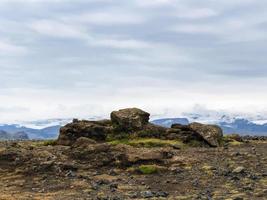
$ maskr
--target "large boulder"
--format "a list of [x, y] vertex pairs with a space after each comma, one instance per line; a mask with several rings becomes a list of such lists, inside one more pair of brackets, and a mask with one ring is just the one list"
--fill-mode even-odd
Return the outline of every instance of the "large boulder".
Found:
[[113, 111], [111, 114], [111, 119], [112, 123], [116, 126], [117, 130], [124, 131], [135, 131], [142, 130], [144, 126], [148, 124], [150, 114], [137, 108], [127, 108], [129, 109], [124, 109], [117, 111]]
[[223, 132], [221, 128], [219, 126], [215, 125], [206, 125], [198, 123], [191, 123], [189, 126], [191, 129], [203, 137], [203, 138], [209, 145], [213, 147], [217, 147], [220, 146], [220, 141], [221, 141], [223, 136]]
[[189, 127], [185, 125], [181, 125], [181, 127], [176, 126], [171, 128], [170, 128], [167, 130], [166, 139], [171, 140], [179, 140], [185, 143], [190, 143], [191, 145], [195, 145], [206, 146], [207, 144], [207, 143], [202, 136], [197, 133]]
[[105, 141], [106, 138], [109, 133], [112, 132], [112, 127], [111, 122], [110, 120], [94, 121], [81, 120], [83, 121], [75, 120], [73, 120], [73, 122], [68, 124], [60, 129], [60, 133], [59, 137], [57, 141], [57, 144], [62, 145], [71, 145], [76, 142], [77, 139], [83, 137], [89, 138], [98, 141]]

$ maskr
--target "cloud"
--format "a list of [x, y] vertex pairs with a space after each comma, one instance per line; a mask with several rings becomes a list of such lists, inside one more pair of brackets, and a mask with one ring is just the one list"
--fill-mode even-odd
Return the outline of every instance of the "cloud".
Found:
[[144, 0], [146, 1], [142, 0], [136, 0], [136, 2], [138, 6], [149, 7], [154, 6], [152, 7], [157, 6], [168, 5], [175, 2], [175, 0]]
[[176, 15], [177, 17], [189, 19], [199, 19], [211, 17], [217, 16], [219, 13], [216, 11], [212, 9], [208, 8], [188, 8], [186, 9], [178, 9], [178, 11]]
[[30, 28], [34, 31], [40, 34], [49, 36], [53, 37], [66, 38], [72, 38], [83, 39], [88, 37], [86, 31], [81, 29], [83, 28], [75, 26], [66, 24], [64, 23], [51, 20], [37, 20], [39, 21], [35, 21], [30, 24]]
[[81, 23], [86, 23], [96, 25], [103, 25], [107, 26], [120, 25], [126, 25], [143, 23], [145, 20], [142, 16], [135, 14], [128, 13], [124, 13], [120, 10], [105, 10], [107, 11], [95, 12], [90, 12], [84, 13], [77, 15], [68, 15], [61, 18], [65, 21], [69, 21]]
[[8, 56], [21, 55], [26, 54], [28, 50], [26, 49], [28, 48], [18, 45], [14, 44], [8, 41], [3, 40], [1, 41], [0, 39], [0, 56]]
[[[96, 0], [78, 0], [74, 2], [70, 0], [2, 0], [0, 4], [0, 69], [1, 73], [0, 94], [0, 104], [16, 108], [22, 107], [29, 109], [28, 113], [9, 115], [8, 119], [21, 118], [41, 118], [68, 117], [77, 110], [77, 115], [86, 116], [92, 107], [99, 107], [94, 112], [105, 113], [121, 107], [136, 106], [143, 108], [154, 114], [169, 112], [173, 109], [173, 115], [196, 104], [203, 104], [212, 109], [223, 108], [230, 110], [234, 107], [240, 110], [251, 104], [267, 110], [266, 102], [267, 98], [263, 91], [267, 90], [267, 66], [265, 51], [267, 43], [267, 31], [266, 26], [267, 20], [267, 5], [265, 1], [242, 0], [207, 1], [191, 0], [132, 0], [128, 1]], [[7, 109], [4, 113], [10, 113]]]
[[100, 36], [89, 34], [84, 26], [82, 26], [71, 24], [67, 24], [63, 22], [58, 21], [46, 20], [37, 20], [39, 21], [32, 22], [29, 27], [34, 31], [38, 33], [38, 34], [45, 35], [49, 37], [53, 37], [67, 39], [77, 39], [86, 41], [87, 44], [91, 46], [99, 46], [112, 48], [125, 49], [131, 49], [146, 48], [150, 47], [150, 44], [144, 41], [133, 39], [128, 39], [120, 38], [117, 36], [108, 36], [105, 38], [104, 36]]

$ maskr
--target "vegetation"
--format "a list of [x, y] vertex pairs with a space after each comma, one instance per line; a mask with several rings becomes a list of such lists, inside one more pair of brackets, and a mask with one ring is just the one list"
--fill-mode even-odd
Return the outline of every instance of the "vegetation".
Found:
[[138, 171], [143, 174], [151, 174], [158, 173], [159, 169], [157, 165], [142, 165], [138, 167]]
[[47, 140], [43, 142], [43, 146], [55, 146], [56, 144], [56, 140]]
[[222, 143], [224, 144], [228, 144], [233, 146], [238, 145], [240, 145], [244, 143], [240, 141], [238, 141], [236, 140], [235, 137], [232, 136], [236, 136], [232, 134], [233, 135], [224, 135], [222, 139]]
[[124, 144], [129, 145], [135, 147], [144, 147], [148, 148], [159, 147], [173, 146], [183, 148], [185, 144], [184, 145], [181, 141], [175, 140], [164, 140], [152, 138], [138, 138], [136, 139], [126, 139], [110, 141], [109, 143], [113, 145]]

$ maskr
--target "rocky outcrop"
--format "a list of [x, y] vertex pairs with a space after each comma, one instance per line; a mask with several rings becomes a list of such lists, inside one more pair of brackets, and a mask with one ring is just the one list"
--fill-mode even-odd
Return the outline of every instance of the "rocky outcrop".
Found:
[[83, 121], [75, 120], [73, 120], [73, 122], [68, 124], [60, 129], [60, 134], [58, 140], [57, 139], [57, 144], [62, 145], [72, 145], [78, 138], [83, 137], [89, 138], [98, 141], [105, 141], [107, 134], [112, 132], [112, 127], [111, 122], [110, 120], [94, 121], [81, 120]]
[[167, 130], [166, 139], [173, 140], [180, 140], [184, 142], [185, 143], [193, 143], [195, 142], [202, 143], [202, 146], [205, 146], [207, 143], [203, 137], [195, 131], [188, 126], [189, 125], [173, 124], [171, 128]]
[[137, 108], [127, 108], [129, 109], [124, 109], [117, 111], [113, 111], [111, 114], [111, 120], [118, 130], [125, 131], [135, 131], [142, 130], [144, 126], [148, 124], [150, 114]]
[[149, 123], [145, 125], [142, 130], [138, 131], [135, 133], [136, 137], [147, 138], [155, 138], [164, 139], [166, 134], [167, 128], [152, 124], [153, 123]]
[[215, 125], [206, 125], [198, 123], [191, 123], [189, 126], [192, 130], [198, 134], [203, 137], [203, 138], [209, 145], [213, 147], [217, 147], [220, 146], [220, 141], [222, 140], [223, 134], [222, 130], [219, 126]]
[[61, 128], [57, 144], [64, 145], [73, 145], [78, 138], [84, 137], [82, 139], [76, 142], [85, 143], [89, 143], [84, 139], [88, 138], [95, 141], [119, 140], [122, 139], [145, 138], [154, 138], [166, 140], [179, 140], [185, 143], [190, 143], [199, 146], [205, 146], [207, 145], [215, 147], [219, 146], [222, 138], [222, 130], [218, 126], [210, 125], [205, 125], [197, 123], [193, 123], [189, 125], [174, 124], [170, 129], [149, 123], [149, 118], [150, 114], [137, 108], [128, 108], [117, 111], [113, 111], [111, 114], [111, 120], [91, 121], [84, 120], [80, 121], [76, 119], [71, 123]]

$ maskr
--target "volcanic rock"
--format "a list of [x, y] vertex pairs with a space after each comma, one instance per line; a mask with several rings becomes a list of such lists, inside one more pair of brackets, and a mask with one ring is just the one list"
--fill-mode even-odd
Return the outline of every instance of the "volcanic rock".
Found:
[[110, 120], [94, 121], [90, 121], [84, 120], [80, 121], [76, 120], [71, 123], [68, 124], [60, 129], [60, 133], [59, 137], [57, 141], [57, 144], [62, 145], [72, 145], [78, 138], [83, 137], [89, 138], [98, 141], [104, 141], [106, 138], [108, 133], [112, 132], [112, 128]]
[[209, 145], [213, 147], [216, 147], [220, 146], [220, 141], [222, 140], [223, 134], [222, 130], [219, 126], [215, 125], [206, 125], [198, 123], [191, 123], [189, 126], [191, 129], [203, 137], [204, 139]]
[[135, 131], [142, 130], [144, 126], [148, 124], [150, 114], [137, 108], [126, 108], [128, 109], [124, 109], [117, 111], [113, 111], [111, 114], [111, 120], [118, 130], [125, 131]]

